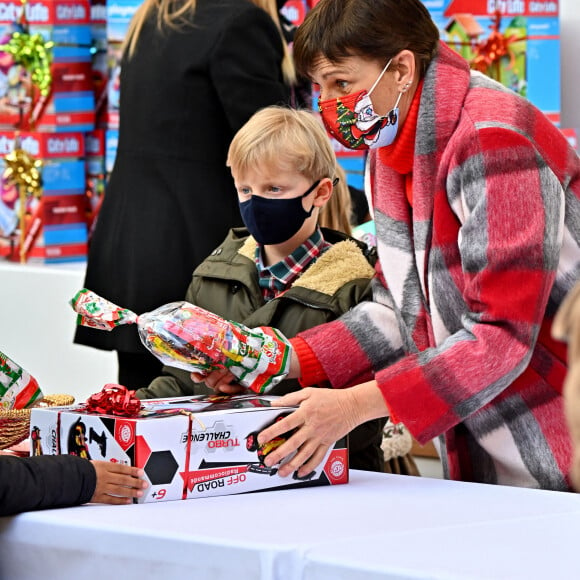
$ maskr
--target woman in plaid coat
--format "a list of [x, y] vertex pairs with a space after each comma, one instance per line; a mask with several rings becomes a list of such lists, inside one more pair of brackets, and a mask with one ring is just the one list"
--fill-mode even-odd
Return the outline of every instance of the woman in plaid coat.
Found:
[[562, 386], [567, 370], [565, 345], [551, 339], [550, 328], [557, 307], [579, 276], [580, 266], [580, 160], [556, 127], [535, 107], [496, 82], [469, 69], [468, 63], [439, 41], [437, 29], [420, 0], [322, 0], [308, 15], [295, 38], [294, 53], [299, 70], [321, 86], [321, 117], [332, 134], [350, 148], [370, 148], [369, 181], [379, 251], [372, 302], [362, 303], [337, 320], [304, 332], [293, 339], [293, 371], [304, 387], [327, 378], [335, 389], [304, 389], [281, 398], [280, 405], [300, 404], [298, 411], [260, 434], [261, 442], [296, 427], [297, 433], [267, 459], [274, 464], [297, 448], [298, 452], [279, 472], [310, 472], [333, 441], [363, 421], [386, 415], [405, 424], [420, 444], [439, 437], [445, 474], [452, 479], [568, 491], [571, 447], [562, 408]]

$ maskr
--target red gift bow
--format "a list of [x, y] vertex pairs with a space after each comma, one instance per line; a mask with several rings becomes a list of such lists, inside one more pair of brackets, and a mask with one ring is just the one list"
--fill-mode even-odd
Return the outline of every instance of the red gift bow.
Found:
[[[497, 66], [500, 60], [505, 56], [509, 57], [510, 63], [507, 68], [510, 70], [514, 67], [516, 62], [511, 47], [512, 44], [519, 41], [526, 40], [526, 37], [517, 38], [514, 34], [507, 38], [500, 32], [501, 21], [502, 15], [500, 10], [496, 10], [492, 19], [491, 32], [488, 39], [478, 43], [475, 47], [475, 56], [470, 63], [470, 67], [485, 74], [489, 74], [489, 70], [493, 65]], [[500, 80], [499, 77], [494, 80]]]
[[141, 410], [141, 401], [135, 395], [135, 391], [129, 390], [124, 386], [115, 384], [106, 384], [101, 391], [90, 396], [85, 403], [85, 410], [89, 412], [104, 414], [109, 414], [126, 417], [134, 416]]

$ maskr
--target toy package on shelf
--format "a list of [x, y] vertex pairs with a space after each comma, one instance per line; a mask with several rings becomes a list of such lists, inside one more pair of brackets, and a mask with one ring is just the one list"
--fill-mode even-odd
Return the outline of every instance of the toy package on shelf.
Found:
[[107, 92], [106, 97], [107, 101], [106, 116], [107, 129], [118, 129], [119, 125], [120, 101], [120, 84], [121, 66], [122, 44], [117, 42], [110, 42], [107, 49], [106, 59], [107, 61]]
[[131, 20], [137, 10], [142, 3], [142, 0], [108, 0], [106, 5], [107, 15], [107, 38], [110, 43], [122, 43], [126, 36], [129, 26]]
[[[0, 11], [0, 44], [3, 48], [0, 52], [0, 76], [4, 77], [0, 99], [0, 127], [5, 129], [40, 130], [53, 132], [68, 131], [91, 131], [95, 126], [95, 105], [92, 66], [92, 38], [90, 5], [88, 0], [36, 0], [25, 3], [24, 8], [20, 0], [10, 0], [2, 4], [4, 9]], [[29, 54], [35, 55], [34, 59], [29, 58]]]
[[303, 21], [309, 8], [306, 0], [287, 0], [280, 9], [280, 13], [295, 26], [299, 26]]
[[[529, 0], [423, 0], [439, 30], [442, 39], [471, 63], [472, 67], [495, 79], [528, 99], [551, 119], [558, 126], [560, 122], [561, 102], [559, 0], [540, 2]], [[545, 80], [549, 73], [549, 83]]]
[[86, 217], [89, 241], [93, 231], [100, 208], [103, 201], [106, 183], [105, 158], [105, 131], [102, 129], [96, 129], [95, 131], [85, 134], [85, 143], [86, 157], [85, 161], [86, 173]]
[[[117, 462], [142, 468], [149, 485], [143, 497], [135, 501], [139, 503], [187, 499], [298, 487], [343, 484], [348, 482], [347, 438], [339, 440], [330, 448], [321, 464], [313, 471], [300, 478], [297, 473], [285, 478], [278, 476], [278, 466], [269, 467], [265, 465], [266, 456], [284, 442], [290, 433], [285, 434], [261, 446], [257, 440], [257, 433], [294, 411], [293, 407], [273, 407], [269, 404], [275, 397], [253, 395], [192, 397], [141, 401], [124, 417], [119, 405], [115, 408], [97, 403], [96, 408], [107, 412], [99, 414], [85, 404], [67, 408], [33, 409], [30, 422], [31, 435], [36, 443], [33, 452], [44, 455], [71, 454], [86, 458]], [[104, 389], [128, 406], [134, 402], [123, 387], [107, 385]]]
[[105, 171], [106, 175], [110, 174], [114, 166], [118, 146], [119, 134], [118, 129], [107, 129], [105, 132]]
[[[35, 259], [46, 262], [58, 262], [85, 259], [87, 252], [87, 234], [85, 181], [84, 138], [81, 133], [57, 133], [23, 132], [18, 134], [21, 150], [40, 163], [40, 174], [42, 182], [42, 195], [26, 197], [24, 208], [21, 208], [22, 199], [17, 182], [7, 178], [6, 169], [15, 150], [16, 133], [12, 132], [0, 132], [0, 175], [2, 175], [0, 191], [0, 257], [14, 261]], [[22, 168], [11, 168], [18, 171]]]

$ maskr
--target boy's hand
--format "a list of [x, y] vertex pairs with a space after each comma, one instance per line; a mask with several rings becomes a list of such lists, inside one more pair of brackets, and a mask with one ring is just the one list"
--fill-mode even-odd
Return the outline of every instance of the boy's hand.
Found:
[[132, 503], [132, 498], [142, 497], [144, 490], [149, 484], [141, 478], [144, 474], [143, 470], [139, 468], [111, 462], [93, 460], [91, 462], [95, 469], [96, 473], [96, 485], [94, 493], [90, 501], [96, 503], [102, 503], [118, 505]]
[[236, 377], [227, 369], [221, 369], [212, 371], [205, 374], [194, 372], [189, 375], [194, 383], [205, 383], [208, 387], [212, 389], [217, 393], [221, 393], [229, 395], [241, 394], [247, 392], [247, 389], [240, 385], [237, 381]]

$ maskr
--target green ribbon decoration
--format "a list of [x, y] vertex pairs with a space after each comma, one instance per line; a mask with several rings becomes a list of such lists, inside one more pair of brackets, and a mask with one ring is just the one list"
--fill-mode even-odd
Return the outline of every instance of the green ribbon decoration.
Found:
[[0, 45], [0, 52], [10, 53], [14, 58], [15, 62], [23, 67], [30, 73], [32, 83], [38, 88], [41, 95], [45, 97], [49, 94], [52, 81], [52, 77], [50, 67], [52, 60], [52, 50], [54, 42], [45, 40], [40, 34], [35, 34], [31, 35], [25, 32], [14, 32], [7, 44]]

